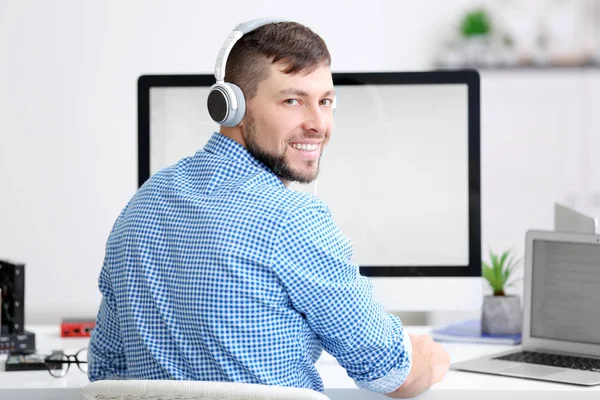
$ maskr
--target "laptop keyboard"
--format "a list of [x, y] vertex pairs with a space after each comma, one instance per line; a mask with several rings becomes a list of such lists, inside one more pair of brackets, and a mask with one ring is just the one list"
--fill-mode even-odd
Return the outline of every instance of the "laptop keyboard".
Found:
[[600, 359], [594, 359], [590, 358], [544, 353], [526, 351], [513, 353], [503, 356], [494, 359], [541, 365], [560, 367], [579, 370], [600, 371]]

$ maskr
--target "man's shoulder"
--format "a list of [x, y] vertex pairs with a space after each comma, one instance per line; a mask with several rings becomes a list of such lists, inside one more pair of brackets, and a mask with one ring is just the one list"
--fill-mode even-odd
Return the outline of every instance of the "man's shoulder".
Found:
[[115, 223], [115, 227], [121, 226], [129, 221], [138, 221], [147, 219], [160, 214], [162, 208], [169, 203], [165, 200], [170, 197], [168, 193], [172, 190], [174, 177], [179, 164], [188, 162], [188, 159], [181, 159], [179, 163], [162, 169], [153, 175], [140, 187], [136, 191], [121, 211]]
[[249, 191], [254, 194], [261, 203], [267, 205], [285, 214], [289, 214], [298, 212], [302, 210], [310, 210], [319, 213], [329, 213], [327, 205], [318, 198], [310, 194], [283, 187], [279, 187], [267, 184], [254, 186]]
[[195, 215], [195, 208], [207, 211], [206, 204], [216, 205], [213, 209], [222, 212], [238, 213], [239, 218], [243, 219], [251, 214], [256, 215], [278, 224], [292, 216], [307, 212], [316, 215], [330, 215], [329, 207], [317, 197], [307, 193], [286, 188], [279, 179], [265, 171], [255, 168], [250, 168], [233, 175], [227, 175], [218, 171], [208, 174], [196, 173], [198, 158], [203, 154], [197, 154], [193, 157], [184, 158], [172, 166], [164, 168], [153, 175], [137, 190], [117, 220], [119, 226], [145, 224], [167, 216]]

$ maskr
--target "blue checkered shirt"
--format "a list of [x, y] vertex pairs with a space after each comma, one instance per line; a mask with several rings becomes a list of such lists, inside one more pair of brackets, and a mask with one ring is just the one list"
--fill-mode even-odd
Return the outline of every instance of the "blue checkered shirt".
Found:
[[385, 312], [372, 297], [372, 286], [351, 261], [352, 245], [337, 228], [327, 207], [314, 196], [287, 189], [277, 177], [242, 146], [216, 132], [203, 150], [155, 174], [137, 192], [119, 216], [107, 241], [105, 258], [99, 279], [99, 288], [103, 296], [89, 347], [89, 379], [165, 379], [244, 382], [307, 388], [323, 392], [323, 384], [315, 365], [323, 349], [332, 354], [360, 388], [378, 392], [392, 392], [402, 384], [410, 370], [412, 347], [399, 319]]

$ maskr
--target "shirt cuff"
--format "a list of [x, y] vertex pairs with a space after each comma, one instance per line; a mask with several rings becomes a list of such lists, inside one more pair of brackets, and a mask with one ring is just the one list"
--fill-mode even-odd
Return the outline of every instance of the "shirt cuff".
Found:
[[361, 389], [379, 393], [391, 393], [400, 387], [405, 381], [411, 370], [412, 364], [412, 343], [408, 334], [404, 331], [403, 338], [403, 343], [405, 356], [402, 357], [402, 368], [393, 367], [387, 375], [372, 381], [367, 382], [361, 381], [355, 381], [356, 385]]

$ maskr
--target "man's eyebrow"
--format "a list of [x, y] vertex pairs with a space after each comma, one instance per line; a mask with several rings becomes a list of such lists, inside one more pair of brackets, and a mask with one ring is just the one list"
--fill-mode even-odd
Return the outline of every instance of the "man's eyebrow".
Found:
[[[278, 92], [279, 97], [280, 96], [285, 95], [292, 95], [302, 97], [308, 97], [309, 95], [308, 93], [299, 89], [293, 88], [289, 88], [287, 89], [283, 89]], [[330, 89], [321, 96], [324, 96], [322, 97], [335, 95], [335, 91], [334, 89]]]
[[283, 89], [278, 92], [278, 95], [292, 95], [302, 97], [308, 97], [308, 93], [299, 89], [293, 88], [289, 88], [287, 89]]

